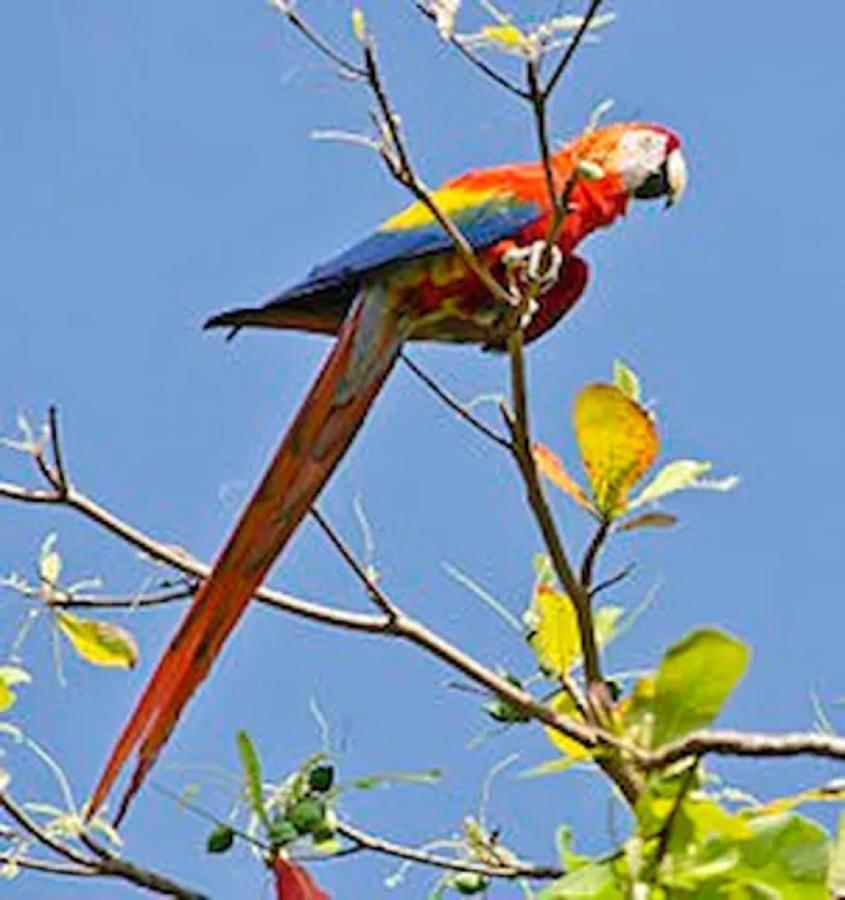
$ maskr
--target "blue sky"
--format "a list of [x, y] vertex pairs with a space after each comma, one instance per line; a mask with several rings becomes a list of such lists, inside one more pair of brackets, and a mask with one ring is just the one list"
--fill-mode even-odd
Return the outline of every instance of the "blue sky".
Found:
[[[294, 335], [250, 334], [229, 345], [198, 329], [205, 317], [224, 308], [260, 300], [361, 235], [406, 200], [366, 151], [310, 141], [314, 128], [361, 128], [368, 107], [361, 89], [343, 83], [261, 2], [10, 4], [0, 30], [0, 98], [7, 129], [0, 147], [0, 245], [3, 249], [0, 430], [11, 433], [19, 410], [37, 418], [52, 401], [62, 408], [69, 466], [77, 486], [152, 534], [211, 558], [325, 353], [324, 340]], [[594, 270], [589, 295], [569, 321], [530, 352], [536, 435], [561, 450], [569, 439], [569, 406], [580, 384], [606, 376], [615, 355], [637, 368], [660, 416], [665, 458], [699, 455], [744, 478], [730, 496], [689, 494], [670, 504], [684, 524], [674, 533], [631, 537], [610, 553], [608, 566], [637, 559], [639, 574], [611, 599], [631, 608], [659, 581], [659, 602], [610, 655], [619, 670], [649, 666], [666, 646], [696, 624], [717, 623], [752, 642], [753, 668], [725, 714], [724, 724], [779, 731], [812, 725], [811, 691], [830, 702], [841, 695], [841, 565], [845, 510], [845, 430], [840, 387], [845, 269], [838, 215], [845, 199], [837, 149], [845, 139], [839, 10], [805, 36], [797, 15], [762, 14], [757, 4], [641, 2], [622, 5], [602, 44], [584, 49], [551, 109], [552, 129], [561, 138], [577, 132], [599, 100], [615, 98], [614, 116], [661, 120], [683, 134], [692, 173], [691, 193], [672, 215], [646, 207], [583, 248]], [[225, 812], [229, 798], [187, 763], [236, 768], [234, 732], [249, 730], [275, 775], [290, 769], [319, 744], [308, 698], [319, 698], [349, 774], [440, 766], [447, 773], [442, 788], [405, 787], [349, 798], [351, 821], [409, 843], [450, 833], [476, 805], [485, 772], [508, 753], [522, 753], [514, 772], [551, 755], [542, 735], [518, 731], [468, 751], [467, 744], [485, 725], [471, 698], [443, 687], [448, 672], [410, 647], [338, 633], [253, 609], [175, 735], [154, 777], [174, 789], [198, 779], [202, 805]], [[323, 507], [352, 542], [360, 544], [352, 500], [363, 498], [385, 586], [401, 605], [486, 661], [529, 672], [531, 656], [511, 632], [443, 571], [445, 562], [464, 570], [519, 614], [527, 602], [538, 541], [507, 460], [469, 432], [400, 368], [324, 497]], [[530, 116], [441, 47], [406, 2], [364, 6], [379, 42], [387, 80], [425, 179], [432, 183], [469, 167], [532, 156]], [[25, 655], [36, 682], [24, 690], [19, 721], [61, 760], [83, 796], [177, 618], [173, 608], [121, 619], [139, 638], [143, 662], [132, 674], [94, 670], [66, 656], [67, 688], [56, 684], [45, 622], [29, 639]], [[259, 896], [264, 875], [244, 851], [220, 860], [203, 852], [207, 827], [147, 790], [124, 829], [129, 853], [219, 897]], [[553, 825], [568, 821], [591, 849], [607, 846], [605, 794], [596, 777], [578, 773], [547, 781], [498, 780], [490, 816], [517, 850], [551, 860]], [[136, 555], [70, 514], [1, 505], [0, 571], [29, 571], [44, 534], [57, 530], [69, 578], [99, 574], [114, 593], [138, 588], [151, 571]], [[297, 595], [364, 608], [362, 593], [312, 526], [305, 526], [275, 571], [272, 582]], [[505, 362], [472, 350], [424, 347], [413, 355], [463, 397], [505, 389]], [[829, 765], [785, 762], [720, 766], [752, 791], [773, 794], [830, 778]], [[319, 880], [336, 897], [384, 896], [390, 861], [362, 857], [319, 867]], [[13, 750], [14, 784], [24, 798], [56, 799], [55, 788], [31, 758]], [[301, 4], [349, 46], [347, 2]], [[80, 897], [80, 887], [31, 876], [15, 886], [21, 897]], [[19, 599], [3, 594], [0, 636], [8, 649], [23, 611]], [[585, 536], [576, 515], [561, 501], [557, 511], [573, 546]], [[133, 896], [130, 887], [90, 884], [85, 897]], [[0, 480], [25, 478], [20, 460], [3, 453]], [[398, 896], [423, 896], [428, 874], [415, 873]], [[524, 7], [545, 14], [555, 4], [537, 1]]]

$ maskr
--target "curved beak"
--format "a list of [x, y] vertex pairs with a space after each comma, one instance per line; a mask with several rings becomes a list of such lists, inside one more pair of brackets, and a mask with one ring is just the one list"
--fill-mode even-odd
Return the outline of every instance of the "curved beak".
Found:
[[680, 150], [676, 148], [668, 155], [665, 166], [667, 185], [667, 208], [679, 202], [686, 190], [688, 182], [688, 171], [686, 162]]

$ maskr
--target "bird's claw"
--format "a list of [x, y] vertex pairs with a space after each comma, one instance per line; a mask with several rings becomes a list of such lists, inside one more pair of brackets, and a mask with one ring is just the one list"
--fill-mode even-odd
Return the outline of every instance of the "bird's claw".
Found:
[[560, 248], [554, 244], [549, 245], [545, 240], [539, 240], [526, 247], [514, 247], [507, 251], [502, 257], [506, 267], [511, 271], [516, 272], [527, 282], [538, 284], [541, 293], [547, 292], [559, 279], [564, 261], [564, 255]]

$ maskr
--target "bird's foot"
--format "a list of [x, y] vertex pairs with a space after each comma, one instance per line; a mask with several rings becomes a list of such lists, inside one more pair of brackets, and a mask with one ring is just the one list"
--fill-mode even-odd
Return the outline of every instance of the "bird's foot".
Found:
[[560, 248], [553, 244], [549, 245], [545, 240], [539, 240], [526, 247], [515, 247], [505, 252], [502, 259], [509, 273], [518, 277], [525, 283], [538, 285], [541, 294], [547, 291], [558, 282], [564, 262], [564, 255]]

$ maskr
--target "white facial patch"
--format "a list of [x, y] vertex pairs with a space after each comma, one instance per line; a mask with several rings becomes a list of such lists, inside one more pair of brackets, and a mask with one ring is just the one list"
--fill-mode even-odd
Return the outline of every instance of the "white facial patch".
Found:
[[632, 192], [645, 183], [649, 176], [657, 173], [667, 157], [668, 135], [648, 129], [638, 129], [624, 133], [617, 148], [614, 160], [614, 167], [621, 175], [628, 190]]

